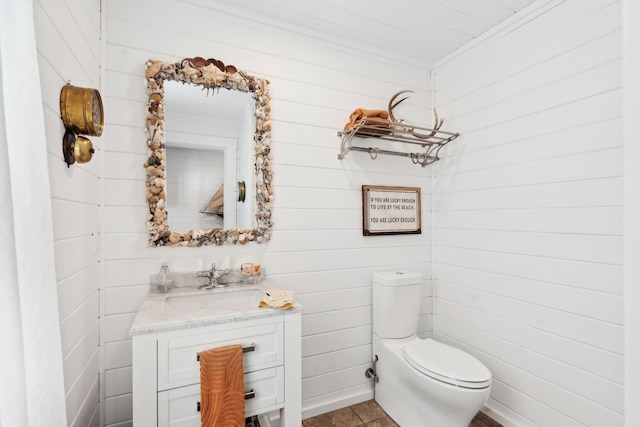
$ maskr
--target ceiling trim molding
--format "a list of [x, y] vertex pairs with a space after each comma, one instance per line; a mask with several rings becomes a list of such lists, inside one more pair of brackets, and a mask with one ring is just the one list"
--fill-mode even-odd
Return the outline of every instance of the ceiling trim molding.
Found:
[[545, 1], [538, 1], [533, 3], [516, 13], [511, 17], [503, 21], [469, 42], [434, 63], [432, 68], [436, 69], [446, 65], [446, 64], [480, 45], [510, 32], [553, 9], [568, 0], [547, 0]]

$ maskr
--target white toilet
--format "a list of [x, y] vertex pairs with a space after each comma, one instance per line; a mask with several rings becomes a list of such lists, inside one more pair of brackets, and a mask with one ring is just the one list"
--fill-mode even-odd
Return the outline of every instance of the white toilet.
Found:
[[479, 361], [468, 353], [431, 339], [421, 339], [416, 336], [420, 309], [422, 276], [418, 273], [406, 271], [379, 272], [373, 275], [373, 356], [376, 361], [375, 371], [378, 381], [375, 386], [375, 401], [402, 427], [467, 427], [472, 419], [483, 406], [489, 397], [492, 379], [491, 372]]

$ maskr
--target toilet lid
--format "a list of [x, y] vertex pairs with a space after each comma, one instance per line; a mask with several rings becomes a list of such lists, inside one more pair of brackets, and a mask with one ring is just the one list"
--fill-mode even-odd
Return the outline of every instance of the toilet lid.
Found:
[[435, 379], [454, 385], [467, 388], [479, 389], [488, 387], [491, 383], [491, 372], [479, 361], [469, 354], [456, 348], [438, 342], [432, 339], [416, 339], [404, 346], [403, 351], [406, 360], [417, 370]]

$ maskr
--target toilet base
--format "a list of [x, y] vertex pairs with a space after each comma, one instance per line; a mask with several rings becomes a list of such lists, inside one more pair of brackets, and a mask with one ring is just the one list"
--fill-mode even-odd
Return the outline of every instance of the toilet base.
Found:
[[375, 386], [375, 400], [390, 417], [402, 427], [416, 427], [421, 426], [432, 427], [467, 427], [473, 418], [486, 402], [490, 393], [490, 387], [482, 389], [470, 389], [454, 386], [431, 378], [419, 372], [406, 362], [402, 354], [402, 346], [414, 339], [420, 339], [415, 336], [404, 339], [383, 340], [374, 334], [373, 339], [373, 354], [378, 356], [376, 371], [379, 381]]

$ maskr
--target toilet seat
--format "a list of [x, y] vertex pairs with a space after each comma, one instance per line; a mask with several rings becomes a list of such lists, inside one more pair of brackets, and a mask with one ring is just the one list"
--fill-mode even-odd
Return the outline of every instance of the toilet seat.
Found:
[[432, 339], [415, 339], [403, 346], [403, 353], [405, 360], [417, 370], [434, 379], [453, 385], [466, 388], [479, 389], [489, 387], [491, 383], [491, 372], [479, 361], [468, 353], [447, 345], [438, 342]]

